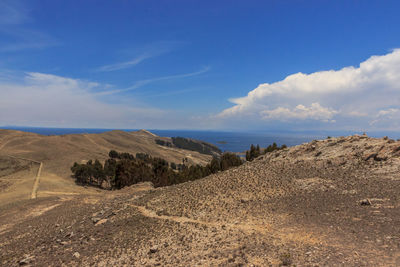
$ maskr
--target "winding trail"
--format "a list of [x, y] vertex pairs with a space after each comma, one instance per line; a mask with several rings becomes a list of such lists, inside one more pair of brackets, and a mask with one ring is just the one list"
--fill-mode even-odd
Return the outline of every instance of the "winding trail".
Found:
[[31, 199], [36, 199], [37, 197], [37, 193], [39, 186], [41, 171], [43, 167], [43, 163], [41, 162], [30, 159], [8, 155], [6, 156], [16, 159], [24, 160], [29, 161], [33, 163], [39, 164], [39, 166], [37, 174], [35, 178], [35, 181], [32, 190], [31, 195]]
[[41, 170], [42, 170], [43, 164], [41, 161], [39, 167], [34, 184], [31, 195], [31, 199], [36, 199], [37, 197], [37, 191], [39, 187], [40, 178]]
[[[39, 187], [40, 177], [41, 171], [43, 167], [43, 163], [41, 162], [26, 158], [13, 156], [11, 155], [5, 155], [8, 157], [16, 159], [29, 161], [33, 163], [39, 164], [39, 168], [36, 176], [31, 195], [31, 199], [36, 199], [37, 197], [37, 191]], [[4, 148], [7, 144], [13, 140], [15, 139], [13, 138], [10, 139], [0, 144], [0, 150]]]
[[179, 223], [189, 223], [215, 227], [219, 228], [224, 227], [241, 230], [247, 232], [257, 232], [261, 233], [266, 234], [271, 232], [271, 225], [265, 224], [254, 224], [242, 223], [238, 224], [217, 222], [211, 222], [193, 219], [186, 217], [179, 216], [159, 215], [154, 211], [146, 208], [147, 207], [130, 204], [130, 206], [136, 208], [142, 215], [146, 217], [159, 219], [163, 220], [167, 220]]
[[8, 139], [10, 140], [1, 140], [3, 141], [0, 145], [0, 150], [4, 148], [7, 144], [13, 140], [15, 139], [13, 138]]

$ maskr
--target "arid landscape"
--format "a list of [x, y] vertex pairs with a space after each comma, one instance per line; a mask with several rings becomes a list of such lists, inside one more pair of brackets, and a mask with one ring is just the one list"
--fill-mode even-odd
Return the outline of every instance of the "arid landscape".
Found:
[[[400, 142], [387, 138], [370, 138], [364, 135], [325, 139], [269, 153], [235, 168], [194, 181], [167, 187], [154, 188], [148, 182], [112, 191], [77, 186], [68, 175], [68, 165], [76, 159], [84, 160], [89, 156], [106, 156], [107, 150], [121, 148], [104, 141], [117, 132], [94, 135], [46, 137], [16, 132], [2, 132], [1, 147], [2, 200], [0, 218], [0, 264], [6, 266], [30, 265], [37, 266], [265, 266], [400, 266], [400, 198]], [[24, 199], [11, 199], [8, 193], [17, 182], [12, 181], [35, 174], [34, 166], [16, 159], [6, 159], [7, 154], [30, 158], [44, 163], [41, 180], [36, 199], [29, 199], [30, 194]], [[54, 162], [50, 160], [52, 156], [66, 151], [47, 154], [52, 140], [64, 140], [63, 145], [76, 153]], [[177, 160], [189, 151], [174, 149], [168, 156]], [[154, 137], [148, 132], [125, 133], [130, 136], [144, 135], [149, 140]], [[196, 160], [207, 162], [207, 157], [190, 152]], [[167, 153], [164, 148], [158, 147], [153, 153]], [[13, 167], [13, 174], [7, 173], [5, 164]], [[42, 148], [44, 152], [36, 154], [32, 148]], [[88, 139], [86, 143], [74, 143], [84, 138]], [[90, 150], [92, 141], [98, 144]], [[48, 138], [45, 145], [40, 145]], [[33, 185], [33, 178], [28, 182]]]
[[145, 266], [246, 266], [250, 267], [287, 266], [400, 267], [400, 0], [339, 1], [214, 1], [208, 0], [140, 1], [94, 1], [0, 0], [0, 266]]
[[[108, 156], [109, 151], [113, 149], [122, 152], [126, 152], [134, 154], [139, 152], [146, 153], [155, 157], [167, 158], [170, 162], [181, 163], [183, 158], [187, 158], [190, 164], [205, 164], [210, 160], [211, 156], [192, 151], [157, 145], [155, 139], [170, 139], [159, 137], [145, 130], [135, 132], [113, 131], [100, 134], [75, 134], [60, 136], [48, 136], [12, 130], [0, 130], [0, 187], [2, 191], [0, 198], [1, 205], [17, 199], [30, 199], [32, 192], [32, 188], [40, 163], [44, 164], [40, 176], [40, 186], [37, 192], [38, 197], [57, 195], [69, 195], [95, 191], [90, 189], [87, 190], [75, 185], [74, 181], [71, 177], [71, 167], [74, 162], [84, 162], [91, 159], [105, 160]], [[11, 171], [15, 168], [18, 172]], [[3, 176], [10, 175], [10, 177]]]

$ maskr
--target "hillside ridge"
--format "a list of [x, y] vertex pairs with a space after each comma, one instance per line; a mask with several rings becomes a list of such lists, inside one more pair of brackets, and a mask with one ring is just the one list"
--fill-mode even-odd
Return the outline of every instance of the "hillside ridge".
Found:
[[[212, 158], [208, 155], [201, 154], [197, 152], [176, 148], [166, 148], [158, 146], [155, 141], [158, 137], [143, 131], [137, 132], [129, 132], [117, 130], [94, 134], [77, 134], [55, 135], [46, 136], [33, 133], [11, 130], [0, 130], [0, 157], [6, 158], [3, 162], [5, 168], [8, 163], [12, 169], [12, 161], [6, 159], [11, 156], [28, 159], [43, 163], [39, 187], [37, 193], [38, 197], [57, 194], [59, 195], [82, 192], [82, 187], [76, 185], [72, 176], [71, 167], [75, 162], [82, 163], [92, 159], [97, 159], [104, 162], [108, 157], [110, 150], [129, 153], [134, 155], [137, 153], [145, 153], [155, 157], [164, 158], [170, 162], [181, 163], [185, 158], [188, 165], [195, 164], [206, 165]], [[17, 179], [9, 179], [3, 178], [0, 182], [0, 187], [5, 190], [0, 195], [0, 205], [22, 199], [30, 198], [28, 192], [32, 190], [34, 175], [28, 172]], [[96, 191], [89, 189], [88, 191]]]
[[[57, 263], [76, 266], [142, 265], [185, 266], [192, 265], [223, 266], [398, 266], [400, 262], [400, 196], [400, 142], [387, 138], [374, 138], [356, 135], [318, 140], [266, 154], [235, 168], [194, 181], [155, 189], [149, 184], [139, 184], [116, 191], [104, 192], [101, 196], [81, 194], [62, 199], [41, 198], [22, 207], [14, 206], [10, 216], [0, 216], [0, 262], [6, 265], [15, 265], [22, 260], [34, 265], [53, 265]], [[34, 214], [23, 220], [20, 213]], [[38, 212], [41, 207], [53, 207], [42, 212]]]

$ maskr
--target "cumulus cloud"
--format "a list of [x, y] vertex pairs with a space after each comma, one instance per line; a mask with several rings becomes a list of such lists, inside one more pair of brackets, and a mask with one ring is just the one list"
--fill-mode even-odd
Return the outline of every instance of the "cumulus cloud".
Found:
[[271, 110], [265, 110], [261, 111], [262, 118], [266, 120], [271, 119], [279, 119], [283, 120], [294, 119], [311, 119], [320, 120], [326, 122], [333, 121], [331, 120], [332, 116], [338, 112], [335, 110], [323, 107], [318, 103], [312, 103], [309, 108], [303, 105], [298, 105], [292, 110], [287, 108], [279, 107], [275, 109]]
[[72, 127], [94, 127], [117, 128], [165, 128], [171, 121], [165, 118], [174, 117], [170, 111], [162, 110], [136, 103], [134, 99], [126, 99], [124, 103], [118, 102], [110, 103], [109, 99], [96, 95], [96, 91], [104, 89], [109, 86], [93, 82], [40, 73], [26, 73], [22, 76], [12, 75], [5, 75], [0, 81], [0, 125], [45, 126]]
[[[361, 126], [370, 125], [372, 121], [377, 122], [400, 109], [400, 50], [395, 50], [390, 53], [380, 56], [372, 56], [357, 67], [350, 66], [337, 70], [321, 71], [309, 74], [299, 73], [287, 76], [284, 80], [272, 83], [261, 84], [256, 88], [248, 93], [247, 96], [229, 100], [235, 105], [222, 111], [216, 117], [223, 120], [242, 119], [295, 122], [302, 120], [304, 124], [308, 121], [333, 122], [339, 127], [348, 124], [356, 123]], [[392, 127], [388, 123], [386, 127]]]

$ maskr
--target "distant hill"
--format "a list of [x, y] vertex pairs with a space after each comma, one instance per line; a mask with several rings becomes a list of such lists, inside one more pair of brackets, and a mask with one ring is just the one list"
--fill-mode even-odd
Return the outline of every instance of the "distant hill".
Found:
[[[155, 140], [161, 138], [151, 132], [144, 130], [129, 132], [117, 130], [96, 134], [73, 134], [48, 136], [32, 133], [13, 130], [0, 130], [0, 156], [8, 156], [8, 155], [30, 159], [40, 162], [44, 164], [41, 177], [41, 181], [38, 194], [43, 194], [44, 191], [75, 192], [81, 190], [72, 182], [70, 169], [74, 162], [82, 163], [90, 159], [98, 159], [102, 161], [108, 158], [108, 154], [110, 150], [115, 150], [119, 152], [126, 152], [134, 155], [139, 152], [148, 154], [154, 157], [160, 157], [170, 162], [181, 163], [185, 159], [186, 164], [196, 164], [205, 165], [210, 161], [212, 157], [198, 152], [182, 149], [175, 147], [166, 147], [157, 145]], [[3, 164], [8, 161], [3, 161]]]
[[188, 150], [195, 151], [200, 152], [198, 153], [210, 155], [218, 157], [222, 154], [222, 151], [216, 146], [212, 144], [199, 140], [189, 138], [179, 137], [172, 137], [170, 138], [156, 139], [156, 143], [163, 146], [171, 147], [175, 147]]
[[160, 157], [172, 162], [181, 163], [183, 158], [187, 158], [189, 163], [194, 164], [206, 164], [211, 158], [208, 156], [197, 152], [181, 149], [177, 147], [161, 147], [156, 144], [155, 140], [161, 138], [156, 135], [148, 131], [144, 130], [129, 132], [117, 130], [96, 134], [75, 134], [47, 136], [32, 133], [10, 130], [0, 130], [0, 155], [10, 155], [23, 157], [45, 162], [46, 170], [65, 177], [70, 175], [70, 167], [73, 163], [90, 159], [97, 159], [102, 160], [108, 158], [108, 154], [110, 150], [115, 150], [119, 152], [127, 152], [133, 154], [140, 153], [146, 153], [154, 157]]

